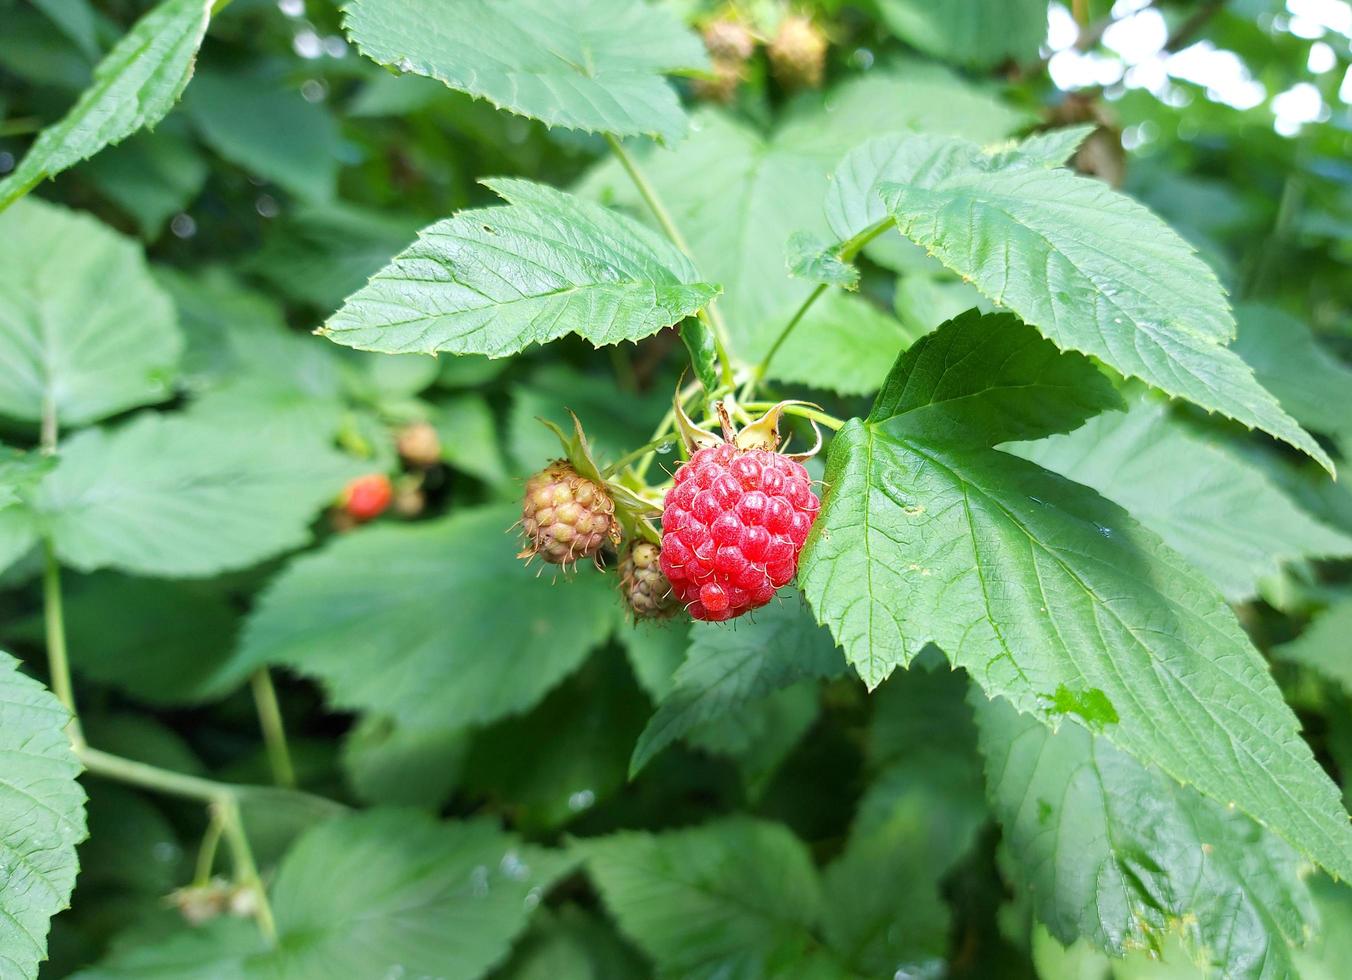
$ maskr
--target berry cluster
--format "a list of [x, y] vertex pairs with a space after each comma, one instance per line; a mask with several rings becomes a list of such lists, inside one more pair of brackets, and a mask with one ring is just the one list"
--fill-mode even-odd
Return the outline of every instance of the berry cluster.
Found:
[[675, 594], [696, 620], [725, 621], [768, 603], [777, 590], [795, 576], [799, 556], [820, 506], [804, 466], [784, 455], [763, 449], [741, 450], [729, 442], [699, 450], [676, 473], [674, 487], [667, 495], [662, 518], [661, 566]]

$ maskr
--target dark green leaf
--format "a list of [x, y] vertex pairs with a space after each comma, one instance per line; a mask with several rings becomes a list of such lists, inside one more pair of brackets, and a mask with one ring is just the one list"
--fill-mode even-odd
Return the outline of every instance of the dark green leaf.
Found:
[[47, 953], [49, 919], [68, 904], [77, 873], [76, 845], [85, 837], [85, 796], [76, 779], [81, 769], [64, 730], [69, 716], [64, 707], [37, 682], [19, 672], [16, 660], [0, 651], [0, 811], [0, 825], [5, 828], [0, 838], [0, 974], [20, 980], [34, 980]]

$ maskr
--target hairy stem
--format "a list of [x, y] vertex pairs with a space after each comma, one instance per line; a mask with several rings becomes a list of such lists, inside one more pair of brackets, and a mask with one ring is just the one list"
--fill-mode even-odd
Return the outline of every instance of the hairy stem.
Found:
[[295, 773], [286, 738], [284, 723], [274, 686], [267, 668], [263, 666], [251, 677], [251, 687], [269, 762], [275, 783], [286, 788], [293, 788], [297, 785]]
[[[606, 141], [628, 175], [665, 234], [680, 251], [693, 261], [693, 256], [687, 243], [655, 189], [621, 142], [612, 135], [606, 134]], [[724, 386], [731, 387], [733, 380], [731, 361], [728, 353], [730, 345], [726, 327], [712, 301], [706, 309], [699, 311], [698, 317], [711, 331], [720, 366], [721, 379]]]

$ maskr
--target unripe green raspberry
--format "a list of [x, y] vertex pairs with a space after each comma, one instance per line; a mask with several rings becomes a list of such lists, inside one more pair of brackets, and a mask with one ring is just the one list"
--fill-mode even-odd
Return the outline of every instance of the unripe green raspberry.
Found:
[[622, 593], [626, 603], [637, 619], [660, 619], [673, 615], [681, 608], [680, 603], [673, 594], [671, 586], [660, 566], [660, 547], [648, 541], [638, 541], [626, 550], [620, 562], [619, 571]]
[[614, 504], [604, 487], [581, 476], [565, 460], [558, 460], [527, 480], [521, 520], [528, 544], [517, 556], [528, 560], [536, 555], [553, 564], [566, 565], [597, 554], [608, 540], [618, 542], [619, 532], [614, 516]]
[[773, 73], [777, 81], [786, 88], [809, 87], [817, 88], [821, 85], [828, 42], [825, 36], [809, 17], [801, 15], [790, 15], [783, 19], [776, 34], [767, 49]]

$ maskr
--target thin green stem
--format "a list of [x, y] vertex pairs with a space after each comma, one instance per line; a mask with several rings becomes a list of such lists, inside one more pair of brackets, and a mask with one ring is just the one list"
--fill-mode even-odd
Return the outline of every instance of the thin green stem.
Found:
[[782, 329], [762, 359], [756, 366], [744, 390], [744, 396], [753, 394], [757, 385], [765, 376], [773, 359], [793, 331], [821, 295], [825, 293], [828, 287], [826, 284], [819, 284], [805, 299]]
[[[64, 619], [60, 566], [50, 539], [43, 539], [44, 562], [43, 593], [45, 636], [50, 687], [70, 715], [66, 730], [72, 744], [76, 749], [85, 744], [73, 692]], [[56, 454], [58, 438], [58, 420], [54, 398], [50, 389], [44, 393], [40, 426], [40, 453], [49, 456]]]
[[294, 788], [297, 784], [295, 772], [288, 746], [283, 719], [274, 686], [267, 668], [263, 666], [251, 677], [251, 687], [270, 765], [275, 783], [286, 788]]
[[198, 851], [193, 882], [194, 887], [202, 887], [209, 883], [214, 866], [217, 852], [224, 827], [224, 823], [220, 810], [215, 807], [210, 807], [208, 824]]
[[249, 788], [180, 773], [122, 757], [84, 745], [76, 748], [77, 754], [89, 773], [169, 795], [195, 799], [209, 803], [232, 797]]
[[49, 539], [44, 544], [44, 563], [43, 586], [46, 645], [50, 684], [53, 692], [70, 714], [66, 730], [72, 744], [77, 750], [85, 744], [73, 693], [64, 620], [60, 573], [60, 567]]
[[275, 944], [277, 936], [275, 921], [264, 885], [258, 872], [244, 827], [237, 800], [232, 796], [213, 803], [213, 808], [221, 813], [223, 832], [233, 860], [237, 882], [254, 891], [257, 904], [253, 913], [260, 929], [271, 944]]
[[687, 258], [691, 255], [689, 247], [656, 191], [639, 168], [636, 162], [617, 138], [610, 134], [606, 134], [605, 138], [610, 148], [625, 170], [666, 235]]
[[[782, 329], [764, 356], [754, 369], [741, 394], [744, 399], [751, 397], [766, 374], [774, 357], [813, 305], [826, 292], [828, 285], [823, 283], [818, 285], [797, 309]], [[842, 244], [836, 253], [841, 262], [851, 262], [865, 246], [892, 226], [893, 219], [888, 217], [865, 229]]]
[[[606, 134], [605, 138], [611, 150], [623, 167], [665, 234], [680, 251], [693, 261], [693, 255], [687, 243], [655, 189], [621, 142], [611, 134]], [[698, 316], [711, 331], [719, 361], [721, 379], [724, 387], [732, 387], [733, 375], [729, 351], [731, 346], [726, 326], [712, 301], [707, 308], [699, 311]]]

